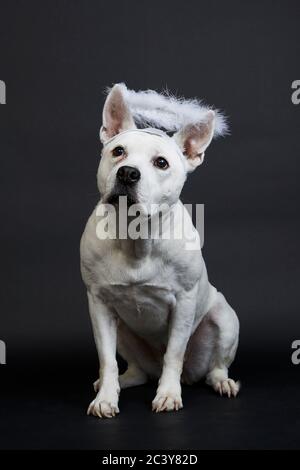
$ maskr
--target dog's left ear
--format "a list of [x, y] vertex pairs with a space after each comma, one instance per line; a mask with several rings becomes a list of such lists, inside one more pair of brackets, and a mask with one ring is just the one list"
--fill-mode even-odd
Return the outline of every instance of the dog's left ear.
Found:
[[183, 129], [179, 130], [173, 137], [186, 157], [188, 166], [188, 171], [192, 171], [203, 162], [205, 150], [210, 144], [214, 134], [215, 120], [215, 114], [213, 110], [208, 110], [203, 120], [200, 124], [195, 123], [186, 125]]
[[119, 133], [123, 131], [136, 128], [134, 121], [124, 96], [127, 90], [125, 84], [120, 83], [113, 86], [108, 95], [105, 102], [103, 110], [103, 121], [102, 126], [100, 130], [100, 139], [103, 143], [107, 140], [113, 137]]

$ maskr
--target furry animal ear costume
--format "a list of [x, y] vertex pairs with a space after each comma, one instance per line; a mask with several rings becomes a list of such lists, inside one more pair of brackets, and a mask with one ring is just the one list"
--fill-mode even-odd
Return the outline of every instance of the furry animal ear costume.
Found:
[[200, 125], [206, 123], [208, 112], [213, 109], [215, 116], [214, 137], [222, 136], [228, 133], [228, 128], [225, 116], [220, 111], [204, 105], [200, 100], [179, 98], [167, 92], [163, 93], [159, 93], [153, 90], [139, 91], [129, 90], [124, 83], [118, 84], [119, 89], [122, 93], [124, 100], [129, 108], [136, 124], [141, 127], [153, 127], [161, 129], [167, 132], [176, 132], [186, 126], [193, 125]]

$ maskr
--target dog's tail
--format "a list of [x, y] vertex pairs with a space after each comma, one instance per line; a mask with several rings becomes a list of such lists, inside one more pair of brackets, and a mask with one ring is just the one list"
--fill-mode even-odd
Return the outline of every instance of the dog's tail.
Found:
[[[186, 99], [174, 96], [168, 91], [160, 93], [153, 90], [137, 91], [127, 89], [126, 84], [121, 84], [124, 98], [130, 110], [137, 125], [141, 127], [153, 127], [162, 129], [168, 132], [175, 132], [187, 125], [192, 124], [198, 124], [205, 121], [207, 111], [214, 108], [204, 105], [199, 99]], [[228, 134], [227, 118], [219, 110], [214, 109], [216, 118], [215, 121], [215, 137]]]

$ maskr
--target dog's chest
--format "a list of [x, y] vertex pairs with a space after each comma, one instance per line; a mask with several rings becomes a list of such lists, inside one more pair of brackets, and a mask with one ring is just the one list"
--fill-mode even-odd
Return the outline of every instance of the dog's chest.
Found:
[[150, 260], [143, 262], [140, 267], [124, 265], [119, 258], [118, 263], [115, 262], [106, 267], [104, 276], [103, 263], [99, 275], [98, 294], [106, 304], [110, 305], [117, 313], [120, 318], [132, 329], [137, 333], [148, 336], [162, 333], [167, 330], [169, 315], [176, 302], [172, 281], [173, 277], [172, 268], [168, 267], [156, 260]]
[[100, 287], [101, 295], [105, 300], [109, 304], [114, 308], [120, 318], [133, 330], [137, 333], [148, 336], [154, 334], [162, 333], [167, 329], [169, 316], [172, 306], [175, 302], [175, 297], [171, 292], [166, 289], [151, 285], [110, 285]]

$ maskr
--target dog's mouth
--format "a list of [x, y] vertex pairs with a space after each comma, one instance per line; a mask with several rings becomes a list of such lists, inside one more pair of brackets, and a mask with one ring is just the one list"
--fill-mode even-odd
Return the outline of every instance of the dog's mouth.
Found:
[[122, 197], [122, 202], [124, 201], [128, 207], [138, 203], [136, 194], [134, 189], [118, 183], [113, 189], [111, 193], [107, 196], [106, 201], [107, 203], [118, 207], [120, 200], [119, 198]]

